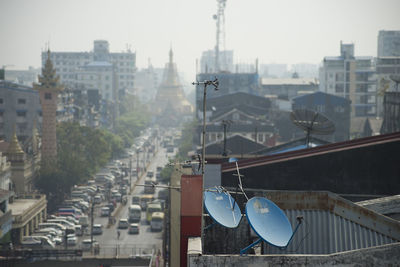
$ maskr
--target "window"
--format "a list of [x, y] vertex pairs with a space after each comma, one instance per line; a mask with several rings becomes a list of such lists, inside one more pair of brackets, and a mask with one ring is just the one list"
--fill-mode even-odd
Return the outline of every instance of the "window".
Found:
[[18, 104], [26, 104], [26, 99], [23, 99], [21, 98], [17, 100]]
[[4, 99], [0, 98], [0, 104], [3, 104], [3, 100]]
[[26, 111], [24, 110], [19, 110], [16, 112], [18, 117], [26, 117]]
[[321, 113], [325, 112], [325, 105], [318, 105], [317, 104], [316, 109], [318, 112], [323, 112]]
[[51, 100], [52, 98], [52, 94], [50, 93], [45, 93], [45, 94], [44, 98], [48, 100]]

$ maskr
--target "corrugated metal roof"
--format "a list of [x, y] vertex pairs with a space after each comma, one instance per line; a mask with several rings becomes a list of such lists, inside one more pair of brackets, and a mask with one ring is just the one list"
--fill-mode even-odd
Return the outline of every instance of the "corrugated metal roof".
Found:
[[303, 216], [304, 220], [287, 249], [283, 250], [276, 248], [263, 242], [263, 254], [327, 254], [388, 244], [399, 242], [387, 236], [353, 222], [340, 216], [328, 211], [318, 210], [283, 210], [292, 224], [293, 230], [297, 223], [297, 216]]

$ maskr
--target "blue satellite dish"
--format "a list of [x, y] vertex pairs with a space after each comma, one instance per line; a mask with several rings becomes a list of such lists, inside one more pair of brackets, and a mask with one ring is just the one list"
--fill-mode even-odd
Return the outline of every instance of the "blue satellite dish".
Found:
[[284, 212], [276, 205], [271, 201], [265, 198], [261, 197], [253, 197], [247, 202], [246, 207], [246, 215], [248, 219], [249, 223], [251, 227], [258, 236], [264, 241], [274, 246], [281, 248], [285, 248], [290, 241], [294, 233], [293, 232], [291, 224], [288, 219]]
[[239, 159], [232, 157], [230, 158], [229, 159], [229, 163], [235, 162], [239, 161], [237, 160]]
[[214, 188], [204, 191], [204, 204], [207, 211], [211, 218], [218, 223], [225, 227], [232, 228], [236, 228], [239, 224], [242, 216], [241, 211], [238, 205], [229, 193], [225, 191], [218, 188]]

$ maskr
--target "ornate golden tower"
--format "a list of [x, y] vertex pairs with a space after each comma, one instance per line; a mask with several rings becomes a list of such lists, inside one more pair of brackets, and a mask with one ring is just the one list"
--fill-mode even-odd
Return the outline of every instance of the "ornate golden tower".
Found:
[[56, 159], [57, 152], [56, 131], [56, 113], [57, 109], [58, 93], [64, 89], [59, 83], [59, 76], [56, 76], [56, 72], [50, 59], [50, 50], [48, 50], [48, 56], [46, 61], [45, 66], [42, 70], [42, 75], [38, 77], [39, 81], [39, 84], [34, 84], [34, 89], [39, 91], [41, 105], [42, 107], [42, 131], [41, 150], [41, 154], [42, 160], [52, 160]]
[[173, 62], [173, 52], [171, 47], [169, 54], [169, 62], [165, 66], [163, 77], [163, 80], [158, 89], [155, 100], [155, 104], [154, 108], [155, 112], [159, 117], [160, 121], [165, 121], [169, 124], [174, 120], [181, 120], [182, 115], [189, 115], [193, 111], [193, 107], [190, 103], [185, 97], [182, 85], [179, 81], [176, 63]]

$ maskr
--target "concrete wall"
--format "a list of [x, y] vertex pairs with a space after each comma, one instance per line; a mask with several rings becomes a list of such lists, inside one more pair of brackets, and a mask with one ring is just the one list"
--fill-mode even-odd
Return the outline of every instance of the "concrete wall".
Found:
[[393, 244], [376, 247], [326, 255], [249, 255], [241, 256], [237, 254], [235, 255], [203, 255], [196, 250], [198, 246], [191, 244], [193, 240], [189, 240], [188, 257], [188, 266], [193, 267], [201, 267], [212, 266], [216, 267], [223, 266], [237, 267], [242, 266], [254, 267], [259, 266], [331, 266], [335, 265], [344, 266], [398, 266], [400, 259], [400, 243]]

